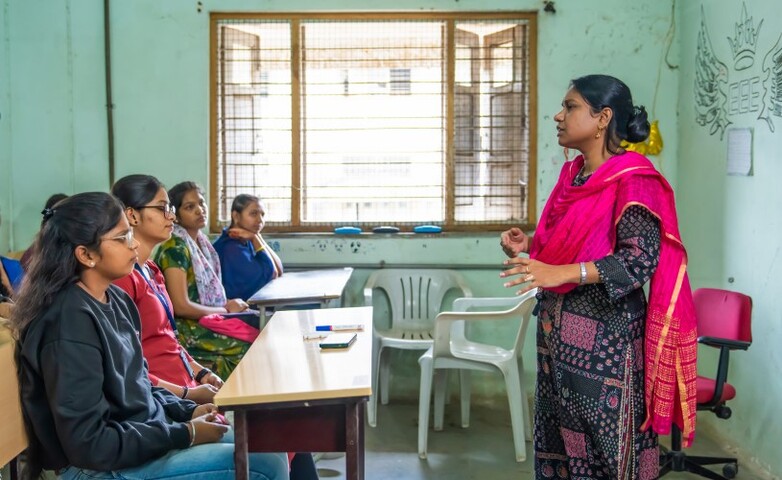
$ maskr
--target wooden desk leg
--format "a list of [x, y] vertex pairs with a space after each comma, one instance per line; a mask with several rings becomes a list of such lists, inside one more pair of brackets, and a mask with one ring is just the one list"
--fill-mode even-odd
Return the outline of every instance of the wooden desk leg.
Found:
[[366, 402], [362, 401], [357, 406], [358, 414], [359, 444], [359, 455], [360, 461], [359, 465], [360, 469], [360, 478], [363, 480], [365, 477], [365, 423], [364, 419], [366, 418], [365, 413], [365, 408]]
[[234, 414], [235, 448], [234, 456], [235, 464], [235, 480], [247, 480], [249, 476], [248, 453], [248, 434], [246, 410], [236, 410]]
[[364, 480], [363, 464], [364, 462], [363, 434], [362, 429], [363, 425], [360, 404], [351, 402], [346, 405], [346, 480]]

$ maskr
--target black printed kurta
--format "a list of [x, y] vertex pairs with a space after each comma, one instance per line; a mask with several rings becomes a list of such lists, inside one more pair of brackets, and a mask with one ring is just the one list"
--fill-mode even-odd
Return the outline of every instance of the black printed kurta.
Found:
[[[646, 300], [642, 287], [651, 277], [657, 265], [660, 248], [660, 230], [658, 221], [645, 207], [633, 206], [626, 210], [617, 225], [617, 239], [614, 253], [595, 262], [601, 283], [578, 287], [564, 295], [544, 291], [538, 294], [539, 302], [537, 338], [538, 362], [534, 442], [536, 479], [628, 479], [649, 480], [658, 478], [658, 436], [649, 430], [640, 433], [639, 428], [645, 417], [644, 394], [644, 339]], [[577, 176], [572, 185], [582, 186], [586, 178]]]

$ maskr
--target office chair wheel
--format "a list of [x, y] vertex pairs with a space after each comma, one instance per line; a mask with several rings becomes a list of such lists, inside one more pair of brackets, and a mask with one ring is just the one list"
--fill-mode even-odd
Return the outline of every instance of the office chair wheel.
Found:
[[727, 479], [731, 479], [735, 477], [736, 476], [738, 471], [738, 467], [737, 463], [728, 463], [730, 464], [725, 464], [723, 467], [723, 476], [727, 478]]

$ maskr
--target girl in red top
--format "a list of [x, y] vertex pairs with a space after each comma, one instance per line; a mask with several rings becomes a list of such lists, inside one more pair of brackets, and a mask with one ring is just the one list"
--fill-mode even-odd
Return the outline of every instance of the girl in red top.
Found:
[[149, 374], [152, 385], [163, 387], [182, 398], [186, 398], [199, 403], [209, 403], [223, 383], [221, 378], [194, 360], [178, 342], [172, 304], [165, 286], [165, 281], [157, 265], [149, 258], [154, 247], [170, 237], [175, 217], [165, 187], [154, 177], [143, 175], [131, 175], [121, 179], [112, 187], [112, 193], [126, 205], [125, 213], [139, 243], [138, 262], [130, 275], [114, 282], [131, 296], [139, 311], [142, 323], [141, 340], [144, 355], [149, 367]]

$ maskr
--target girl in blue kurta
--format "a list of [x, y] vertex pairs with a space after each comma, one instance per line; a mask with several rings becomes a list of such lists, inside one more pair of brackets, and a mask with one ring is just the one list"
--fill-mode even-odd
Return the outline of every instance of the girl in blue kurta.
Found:
[[283, 273], [282, 262], [275, 252], [271, 249], [260, 234], [264, 226], [265, 208], [257, 197], [247, 194], [240, 194], [233, 200], [231, 212], [232, 221], [230, 226], [224, 229], [221, 235], [213, 245], [219, 256], [222, 272], [222, 280], [228, 298], [239, 298], [246, 300], [267, 283]]

